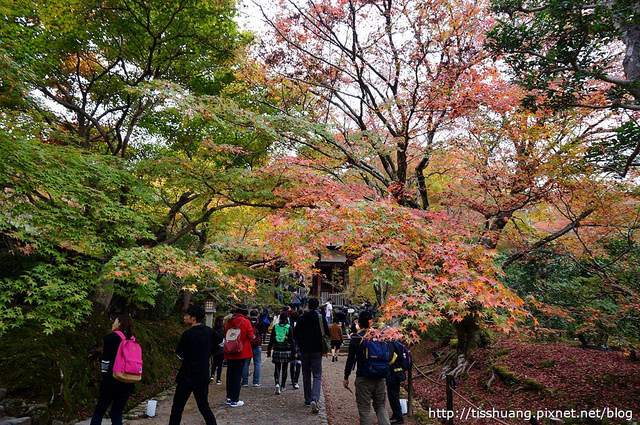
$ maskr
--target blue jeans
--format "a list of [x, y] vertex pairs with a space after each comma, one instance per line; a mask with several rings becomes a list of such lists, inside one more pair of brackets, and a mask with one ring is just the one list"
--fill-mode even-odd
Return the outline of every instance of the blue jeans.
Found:
[[[262, 353], [262, 349], [261, 345], [256, 347], [252, 347], [253, 355], [254, 366], [253, 377], [253, 384], [256, 385], [260, 383], [261, 357]], [[248, 379], [249, 365], [251, 361], [251, 357], [245, 360], [242, 377], [242, 385], [248, 385]]]
[[[318, 402], [320, 397], [322, 382], [322, 356], [321, 352], [305, 353], [301, 353], [302, 371], [303, 380], [304, 398], [305, 404], [309, 404], [312, 400]], [[313, 377], [313, 383], [312, 380], [312, 375]]]

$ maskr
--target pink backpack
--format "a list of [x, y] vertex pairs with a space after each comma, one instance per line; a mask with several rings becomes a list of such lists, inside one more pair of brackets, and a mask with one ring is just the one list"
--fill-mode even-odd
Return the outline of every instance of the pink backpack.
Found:
[[117, 351], [113, 367], [113, 377], [117, 380], [126, 383], [134, 383], [141, 380], [143, 360], [142, 359], [142, 350], [140, 344], [136, 341], [134, 336], [127, 340], [125, 336], [121, 331], [114, 331], [119, 335], [122, 340]]

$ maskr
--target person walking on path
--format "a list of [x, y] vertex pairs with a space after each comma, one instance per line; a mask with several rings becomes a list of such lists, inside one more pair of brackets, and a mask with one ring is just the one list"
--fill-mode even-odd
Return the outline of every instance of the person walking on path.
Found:
[[267, 351], [267, 358], [272, 357], [272, 361], [275, 366], [274, 374], [275, 386], [275, 394], [279, 394], [286, 389], [286, 385], [288, 364], [291, 359], [294, 345], [291, 326], [288, 322], [288, 313], [283, 311], [280, 315], [278, 323], [274, 325], [271, 335]]
[[389, 402], [392, 412], [390, 419], [390, 424], [405, 424], [400, 401], [400, 392], [401, 382], [406, 379], [406, 370], [411, 369], [411, 357], [409, 352], [399, 340], [392, 340], [389, 343], [396, 355], [396, 361], [390, 366], [388, 374], [386, 378], [386, 386]]
[[205, 421], [206, 425], [216, 425], [217, 423], [208, 401], [209, 381], [209, 361], [212, 351], [222, 342], [222, 338], [213, 329], [201, 323], [205, 316], [205, 309], [198, 305], [191, 305], [187, 309], [183, 318], [184, 323], [190, 327], [181, 336], [176, 352], [182, 364], [176, 378], [177, 385], [173, 400], [169, 422], [169, 425], [180, 425], [184, 408], [192, 392], [199, 410]]
[[[294, 339], [294, 346], [292, 352], [292, 357], [290, 363], [290, 371], [291, 383], [294, 389], [299, 389], [299, 383], [298, 385], [301, 369], [301, 353], [297, 344], [296, 345]], [[298, 312], [294, 310], [289, 317], [291, 327], [294, 331], [300, 316]]]
[[266, 340], [266, 335], [271, 324], [271, 322], [269, 319], [269, 313], [268, 311], [265, 307], [260, 314], [258, 320], [257, 328], [260, 334], [262, 342]]
[[227, 362], [227, 404], [232, 407], [239, 407], [245, 404], [240, 398], [240, 389], [242, 385], [242, 372], [244, 368], [244, 364], [247, 359], [253, 356], [253, 351], [251, 347], [251, 339], [253, 339], [253, 328], [245, 316], [248, 314], [246, 307], [242, 306], [237, 308], [227, 322], [225, 329], [224, 357]]
[[134, 336], [133, 322], [131, 318], [128, 314], [123, 314], [114, 319], [110, 333], [105, 337], [101, 366], [101, 370], [103, 378], [100, 386], [98, 400], [91, 421], [90, 425], [100, 425], [108, 407], [111, 405], [110, 417], [113, 425], [122, 425], [122, 413], [129, 396], [134, 392], [134, 384], [121, 382], [113, 378], [113, 368], [115, 359], [119, 346], [122, 341], [121, 337], [117, 332], [121, 332], [127, 340]]
[[294, 339], [300, 350], [301, 354], [304, 396], [304, 402], [306, 406], [310, 406], [313, 413], [318, 413], [319, 409], [318, 404], [320, 396], [322, 384], [322, 334], [320, 326], [323, 326], [325, 336], [329, 332], [327, 323], [318, 311], [319, 303], [318, 298], [310, 298], [308, 304], [310, 309], [301, 316], [294, 330]]
[[331, 324], [332, 316], [333, 309], [331, 300], [327, 300], [325, 307], [325, 312], [327, 324]]
[[342, 331], [342, 327], [340, 322], [333, 322], [329, 328], [329, 333], [331, 344], [332, 362], [338, 362], [338, 352], [342, 344], [343, 336]]
[[249, 320], [252, 326], [253, 333], [253, 337], [251, 340], [252, 356], [246, 360], [243, 368], [242, 383], [242, 387], [248, 387], [248, 382], [249, 368], [252, 358], [254, 363], [252, 383], [254, 387], [260, 387], [260, 382], [262, 347], [262, 339], [257, 327], [259, 323], [257, 310], [252, 310], [249, 316]]
[[360, 425], [371, 425], [371, 404], [372, 404], [378, 420], [378, 425], [390, 425], [389, 418], [385, 406], [386, 392], [385, 377], [378, 378], [366, 375], [365, 357], [361, 346], [363, 338], [370, 326], [372, 316], [369, 311], [362, 311], [359, 316], [358, 321], [361, 330], [350, 339], [348, 358], [345, 366], [343, 386], [347, 389], [349, 388], [349, 375], [357, 363], [357, 366], [355, 385], [356, 389], [355, 393]]
[[[224, 354], [222, 344], [222, 342], [213, 348], [213, 362], [211, 372], [211, 381], [215, 380], [217, 385], [221, 385], [221, 376], [224, 359]], [[213, 330], [219, 335], [221, 342], [224, 338], [224, 327], [223, 322], [224, 316], [217, 316], [214, 323]]]

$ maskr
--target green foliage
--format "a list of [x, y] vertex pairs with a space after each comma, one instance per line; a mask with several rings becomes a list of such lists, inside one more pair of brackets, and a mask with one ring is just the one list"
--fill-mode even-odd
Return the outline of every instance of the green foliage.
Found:
[[[509, 267], [504, 278], [507, 285], [524, 297], [529, 296], [531, 303], [530, 309], [542, 328], [562, 331], [569, 337], [581, 336], [587, 344], [597, 346], [607, 344], [607, 337], [614, 337], [611, 343], [624, 347], [638, 344], [638, 333], [640, 329], [634, 317], [637, 317], [637, 300], [633, 294], [638, 292], [637, 277], [640, 272], [640, 251], [636, 243], [623, 240], [613, 240], [608, 242], [605, 248], [608, 255], [593, 260], [583, 259], [576, 262], [564, 255], [548, 251], [540, 252], [526, 261]], [[602, 270], [607, 270], [608, 281], [598, 272]]]
[[590, 146], [587, 152], [586, 160], [597, 164], [606, 170], [613, 171], [619, 175], [625, 175], [630, 164], [629, 160], [637, 146], [640, 146], [640, 126], [636, 121], [630, 120], [614, 130], [615, 138], [597, 142]]
[[214, 248], [204, 254], [210, 244], [234, 222], [220, 220], [220, 211], [257, 199], [273, 197], [271, 180], [259, 191], [250, 170], [263, 162], [271, 140], [254, 127], [235, 123], [243, 108], [222, 98], [236, 96], [240, 102], [256, 111], [260, 109], [236, 77], [241, 51], [251, 37], [238, 31], [234, 18], [236, 11], [234, 1], [200, 1], [190, 0], [135, 2], [109, 0], [105, 2], [16, 0], [2, 3], [3, 24], [0, 28], [0, 207], [0, 267], [0, 334], [34, 320], [42, 325], [45, 333], [76, 326], [91, 310], [93, 301], [103, 292], [114, 294], [112, 309], [157, 310], [148, 315], [162, 318], [172, 311], [182, 289], [194, 291], [206, 286], [225, 287], [224, 293], [251, 292], [247, 281], [235, 288], [236, 262], [242, 262], [242, 256]]
[[100, 257], [120, 245], [132, 243], [135, 239], [147, 236], [145, 216], [120, 203], [120, 187], [128, 187], [128, 195], [132, 201], [148, 197], [148, 192], [117, 160], [109, 156], [89, 155], [70, 147], [45, 144], [19, 134], [20, 129], [14, 129], [13, 135], [0, 135], [0, 157], [4, 159], [0, 165], [0, 186], [5, 188], [0, 199], [5, 208], [0, 216], [0, 230], [9, 237], [24, 243], [23, 252], [31, 244], [36, 248], [59, 246], [93, 257]]
[[19, 128], [14, 128], [13, 135], [0, 134], [0, 187], [5, 188], [0, 193], [0, 235], [6, 248], [0, 251], [0, 262], [3, 272], [0, 278], [0, 334], [10, 327], [20, 326], [27, 320], [34, 320], [42, 324], [45, 334], [75, 325], [92, 309], [90, 295], [93, 291], [101, 265], [101, 259], [121, 246], [134, 244], [136, 238], [147, 236], [145, 216], [118, 202], [118, 188], [127, 185], [132, 199], [147, 196], [136, 180], [111, 157], [84, 154], [72, 148], [36, 142], [22, 135]]
[[50, 264], [40, 261], [23, 271], [19, 277], [0, 279], [0, 332], [4, 332], [9, 327], [19, 327], [26, 321], [36, 321], [42, 325], [42, 332], [47, 334], [70, 327], [74, 327], [80, 319], [91, 311], [92, 303], [89, 295], [92, 288], [92, 280], [95, 275], [96, 262], [77, 260], [68, 255], [63, 254], [53, 259], [57, 264]]
[[[610, 2], [587, 2], [583, 0], [492, 0], [492, 7], [499, 15], [498, 25], [489, 33], [488, 47], [496, 53], [506, 53], [506, 59], [518, 81], [526, 87], [543, 95], [542, 102], [561, 108], [582, 103], [596, 105], [600, 103], [589, 98], [598, 90], [596, 83], [607, 82], [606, 95], [608, 105], [630, 107], [638, 101], [638, 87], [633, 84], [633, 73], [628, 75], [629, 81], [625, 82], [616, 78], [620, 71], [621, 60], [624, 56], [622, 41], [631, 25], [637, 25], [639, 21], [636, 1], [632, 0], [618, 0]], [[534, 94], [529, 98], [528, 106], [534, 106], [542, 100]], [[634, 35], [629, 34], [629, 49], [632, 45]]]
[[[47, 336], [36, 322], [28, 322], [19, 329], [10, 330], [2, 336], [3, 355], [0, 359], [0, 386], [7, 388], [12, 396], [25, 398], [30, 403], [48, 403], [53, 412], [53, 418], [60, 420], [90, 416], [97, 397], [100, 379], [100, 357], [104, 338], [108, 332], [109, 324], [106, 317], [90, 316], [75, 330], [64, 328]], [[182, 329], [176, 322], [150, 322], [135, 320], [136, 334], [143, 347], [145, 369], [143, 379], [128, 407], [170, 385], [178, 365], [174, 353]], [[30, 360], [25, 362], [26, 353]]]

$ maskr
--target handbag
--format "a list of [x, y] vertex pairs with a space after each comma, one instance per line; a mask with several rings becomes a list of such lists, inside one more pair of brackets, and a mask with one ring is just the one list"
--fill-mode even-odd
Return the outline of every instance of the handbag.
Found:
[[322, 338], [321, 339], [321, 351], [323, 355], [329, 354], [328, 353], [330, 349], [330, 341], [328, 335], [326, 335], [323, 324], [322, 318], [319, 314], [318, 317], [320, 328]]

